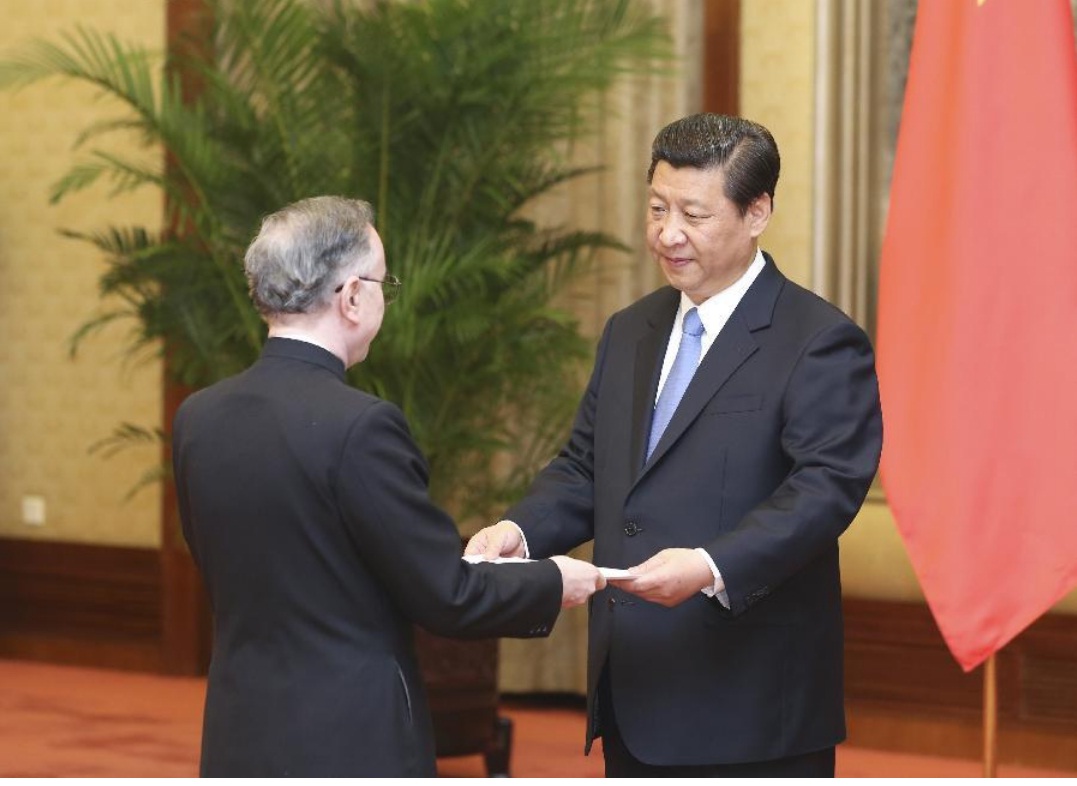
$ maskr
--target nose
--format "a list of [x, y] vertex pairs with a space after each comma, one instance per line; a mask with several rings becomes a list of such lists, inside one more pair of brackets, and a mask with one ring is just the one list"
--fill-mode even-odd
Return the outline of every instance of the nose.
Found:
[[684, 241], [684, 233], [680, 222], [671, 214], [667, 214], [656, 222], [657, 228], [657, 233], [656, 240], [662, 245], [669, 247], [678, 245]]

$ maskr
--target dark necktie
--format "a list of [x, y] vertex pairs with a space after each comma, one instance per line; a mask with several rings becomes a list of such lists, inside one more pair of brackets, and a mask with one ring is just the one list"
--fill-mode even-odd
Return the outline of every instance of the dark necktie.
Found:
[[682, 335], [675, 359], [666, 380], [655, 407], [646, 456], [648, 460], [674, 413], [682, 396], [697, 368], [701, 352], [703, 327], [696, 308], [690, 308], [683, 318]]

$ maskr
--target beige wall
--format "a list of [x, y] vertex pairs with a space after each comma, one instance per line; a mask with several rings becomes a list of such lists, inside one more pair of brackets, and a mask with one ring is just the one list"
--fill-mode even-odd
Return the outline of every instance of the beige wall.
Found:
[[762, 239], [762, 247], [773, 255], [784, 273], [799, 283], [810, 287], [812, 238], [812, 222], [813, 100], [815, 3], [807, 0], [766, 0], [741, 3], [741, 53], [740, 110], [742, 115], [767, 127], [775, 137], [781, 154], [781, 173], [775, 197], [775, 211], [770, 224]]
[[[782, 154], [782, 173], [776, 197], [776, 213], [763, 238], [763, 247], [772, 253], [785, 273], [798, 282], [810, 287], [812, 283], [812, 165], [815, 153], [814, 124], [815, 20], [817, 2], [806, 0], [749, 0], [741, 5], [741, 114], [767, 126], [774, 133]], [[847, 595], [872, 599], [921, 600], [923, 595], [892, 515], [881, 492], [874, 492], [841, 542], [843, 583]], [[1054, 610], [1077, 614], [1077, 592], [1070, 593]]]
[[[88, 91], [50, 83], [17, 92], [0, 92], [0, 536], [150, 546], [157, 545], [159, 492], [154, 486], [124, 502], [126, 493], [156, 458], [156, 451], [142, 448], [107, 460], [86, 451], [123, 420], [149, 426], [160, 425], [160, 370], [156, 364], [124, 365], [122, 334], [118, 329], [87, 342], [76, 359], [68, 358], [67, 343], [74, 330], [99, 307], [95, 287], [103, 264], [90, 248], [58, 237], [57, 227], [91, 229], [111, 223], [156, 225], [160, 200], [150, 192], [106, 200], [101, 190], [49, 206], [48, 188], [73, 160], [71, 148], [78, 130], [112, 112]], [[774, 217], [763, 244], [793, 280], [811, 286], [815, 2], [808, 0], [754, 0], [742, 4], [741, 113], [770, 127], [782, 148], [783, 168]], [[75, 22], [159, 49], [164, 41], [164, 3], [144, 0], [6, 0], [0, 35], [2, 53], [35, 36], [54, 37]], [[889, 510], [882, 497], [873, 497], [842, 541], [845, 590], [855, 596], [914, 600], [923, 597]], [[31, 528], [21, 521], [21, 503], [24, 495], [40, 495], [46, 500], [46, 526]], [[1077, 592], [1060, 603], [1061, 610], [1077, 612]]]
[[[159, 226], [159, 196], [148, 192], [108, 200], [103, 188], [49, 206], [48, 188], [73, 162], [72, 146], [79, 131], [98, 119], [116, 116], [116, 106], [93, 98], [91, 91], [50, 81], [16, 92], [0, 90], [0, 536], [155, 547], [159, 540], [159, 491], [155, 485], [126, 502], [124, 497], [159, 454], [156, 450], [139, 448], [108, 459], [86, 451], [124, 420], [154, 428], [161, 423], [160, 370], [158, 364], [125, 365], [121, 329], [88, 340], [74, 360], [68, 356], [68, 340], [79, 325], [98, 310], [97, 280], [104, 266], [90, 246], [58, 237], [58, 227], [89, 230], [112, 224]], [[162, 50], [165, 30], [164, 3], [141, 0], [5, 0], [0, 28], [0, 53], [9, 54], [34, 36], [57, 40], [57, 33], [78, 24]], [[32, 528], [21, 521], [24, 495], [40, 495], [46, 502], [46, 525]]]

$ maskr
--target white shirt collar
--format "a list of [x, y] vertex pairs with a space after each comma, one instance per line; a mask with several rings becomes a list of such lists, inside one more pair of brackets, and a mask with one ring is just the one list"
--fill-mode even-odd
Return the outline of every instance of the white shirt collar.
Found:
[[730, 286], [696, 306], [685, 293], [681, 292], [680, 305], [675, 320], [673, 335], [679, 337], [684, 315], [690, 308], [696, 307], [705, 331], [703, 339], [703, 355], [705, 353], [751, 285], [762, 271], [765, 265], [765, 260], [761, 251], [757, 249], [755, 257], [745, 272]]
[[696, 306], [687, 295], [682, 292], [679, 306], [668, 342], [656, 395], [660, 392], [670, 371], [681, 339], [684, 314], [691, 308], [696, 307], [704, 328], [701, 344], [700, 363], [746, 292], [764, 268], [765, 262], [762, 252], [757, 249], [755, 259], [741, 277], [729, 287]]

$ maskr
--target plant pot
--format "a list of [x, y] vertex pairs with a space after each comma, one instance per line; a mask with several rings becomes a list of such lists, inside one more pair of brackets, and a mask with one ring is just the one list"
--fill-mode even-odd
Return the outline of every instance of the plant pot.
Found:
[[415, 628], [417, 654], [429, 697], [438, 757], [481, 754], [484, 758], [488, 776], [509, 777], [512, 730], [511, 720], [498, 716], [498, 669], [499, 643], [497, 639], [459, 640], [438, 637], [420, 628]]

